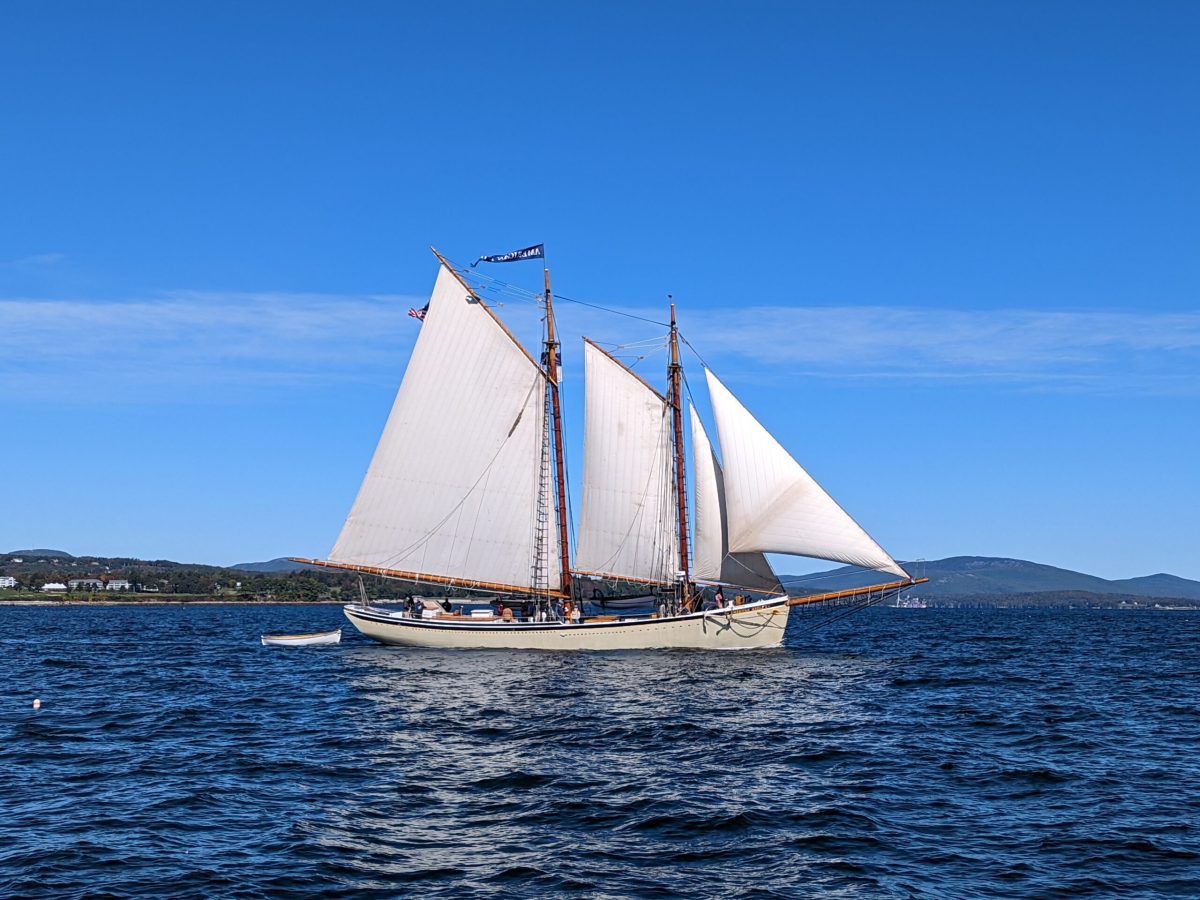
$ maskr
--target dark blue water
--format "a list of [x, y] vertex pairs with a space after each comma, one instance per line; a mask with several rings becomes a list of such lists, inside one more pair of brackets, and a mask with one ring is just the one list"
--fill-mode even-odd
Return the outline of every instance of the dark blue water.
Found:
[[339, 624], [336, 607], [0, 608], [0, 896], [483, 896], [908, 897], [1199, 896], [1200, 877], [1200, 613], [872, 610], [809, 634], [794, 615], [787, 647], [778, 651], [575, 654], [415, 651], [370, 645], [350, 630], [338, 647], [278, 650], [259, 646], [260, 632], [312, 630]]

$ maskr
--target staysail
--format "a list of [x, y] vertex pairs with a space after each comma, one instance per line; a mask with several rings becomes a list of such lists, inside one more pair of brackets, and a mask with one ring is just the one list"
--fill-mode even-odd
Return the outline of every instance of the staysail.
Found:
[[839, 562], [907, 577], [907, 573], [836, 503], [711, 373], [706, 371], [723, 463], [729, 551], [735, 553], [785, 553]]
[[672, 450], [669, 408], [664, 398], [610, 355], [589, 341], [585, 341], [585, 413], [583, 493], [574, 567], [578, 572], [663, 584], [672, 582], [678, 554], [672, 474]]
[[[542, 467], [546, 401], [546, 374], [450, 269], [443, 265], [401, 386], [354, 505], [329, 558], [331, 562], [437, 576], [457, 583], [557, 591], [561, 584], [557, 541], [536, 532], [548, 526], [537, 511], [553, 508], [551, 489]], [[542, 561], [534, 559], [541, 546]]]
[[783, 588], [761, 552], [729, 553], [725, 507], [726, 503], [723, 473], [695, 409], [690, 407], [694, 473], [695, 506], [694, 511], [695, 533], [693, 552], [693, 574], [696, 579], [740, 586], [754, 591], [781, 592]]

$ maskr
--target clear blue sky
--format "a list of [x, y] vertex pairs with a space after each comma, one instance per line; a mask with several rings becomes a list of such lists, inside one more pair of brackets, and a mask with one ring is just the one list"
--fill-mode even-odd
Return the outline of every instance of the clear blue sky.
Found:
[[[404, 313], [431, 287], [433, 243], [457, 261], [545, 241], [558, 292], [657, 315], [668, 291], [679, 300], [682, 328], [731, 388], [895, 556], [1010, 555], [1117, 577], [1165, 571], [1200, 579], [1200, 67], [1195, 63], [1200, 7], [1187, 3], [372, 4], [12, 2], [0, 38], [0, 551], [33, 545], [90, 553], [225, 563], [328, 551], [359, 484], [418, 328]], [[656, 334], [564, 305], [563, 327], [616, 340]], [[541, 272], [528, 262], [490, 272], [535, 287]], [[576, 349], [568, 358], [572, 417], [580, 415]]]

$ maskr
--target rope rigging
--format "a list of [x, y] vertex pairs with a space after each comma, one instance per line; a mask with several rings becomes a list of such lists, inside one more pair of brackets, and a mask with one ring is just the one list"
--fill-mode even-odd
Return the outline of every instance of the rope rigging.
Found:
[[[453, 261], [455, 271], [483, 294], [501, 304], [506, 300], [530, 304], [546, 309], [546, 297], [661, 327], [673, 327], [669, 323], [644, 315], [551, 291], [548, 281], [546, 292], [533, 291]], [[668, 335], [659, 335], [621, 343], [593, 341], [607, 348], [612, 356], [620, 355], [622, 364], [631, 371], [668, 349]], [[569, 523], [568, 544], [571, 551], [577, 551], [578, 531], [570, 481], [565, 486], [567, 519]], [[790, 586], [817, 582], [836, 577], [836, 573], [828, 572], [780, 579], [780, 584]], [[703, 367], [710, 368], [706, 360], [683, 333], [676, 331], [678, 339]], [[700, 407], [684, 370], [679, 375], [686, 396], [693, 405]], [[632, 537], [634, 530], [631, 525], [620, 540], [614, 556], [618, 555]], [[688, 522], [687, 538], [694, 545], [696, 521]], [[648, 482], [641, 486], [641, 501], [645, 501], [653, 486]], [[754, 570], [730, 554], [729, 558], [748, 573], [755, 574]], [[560, 382], [558, 391], [565, 396], [565, 388]], [[562, 454], [565, 466], [567, 453], [564, 446]]]

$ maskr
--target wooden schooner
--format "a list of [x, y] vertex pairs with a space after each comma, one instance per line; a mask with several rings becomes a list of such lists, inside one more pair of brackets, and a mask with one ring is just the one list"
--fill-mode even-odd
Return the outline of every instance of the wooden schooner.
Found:
[[[874, 596], [882, 598], [925, 579], [914, 579], [849, 517], [706, 367], [720, 453], [719, 460], [693, 407], [690, 411], [694, 486], [694, 523], [688, 521], [679, 337], [671, 305], [667, 394], [663, 395], [594, 342], [584, 342], [585, 405], [583, 490], [574, 561], [570, 557], [559, 360], [549, 269], [544, 269], [544, 348], [539, 361], [522, 346], [457, 270], [435, 251], [440, 268], [415, 347], [375, 454], [336, 544], [326, 560], [294, 558], [296, 562], [420, 583], [451, 586], [498, 595], [530, 615], [467, 615], [421, 610], [418, 615], [357, 602], [345, 606], [346, 617], [365, 635], [385, 643], [426, 647], [547, 649], [760, 648], [780, 645], [792, 606]], [[766, 559], [765, 553], [792, 554], [839, 562], [894, 575], [900, 580], [866, 589], [789, 598]], [[581, 582], [595, 578], [634, 584], [661, 597], [656, 614], [574, 620], [563, 614], [563, 602], [581, 604]], [[749, 594], [748, 602], [714, 609], [703, 600], [718, 585]]]

